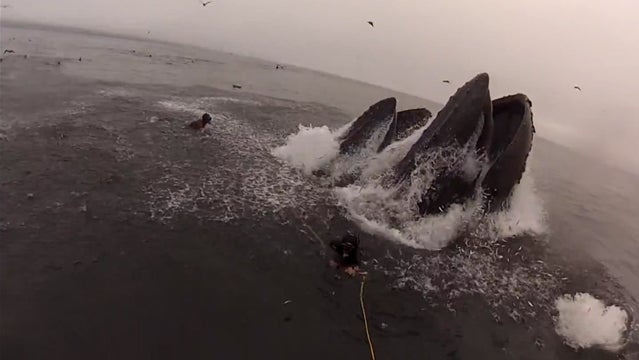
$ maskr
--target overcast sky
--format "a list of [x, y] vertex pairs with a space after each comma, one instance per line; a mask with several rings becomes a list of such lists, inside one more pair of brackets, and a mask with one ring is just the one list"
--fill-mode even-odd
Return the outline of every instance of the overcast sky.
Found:
[[[620, 161], [632, 161], [639, 172], [639, 153], [637, 147], [639, 132], [639, 38], [639, 1], [635, 0], [256, 0], [215, 0], [205, 8], [194, 0], [0, 0], [11, 8], [2, 9], [2, 19], [26, 20], [91, 28], [145, 36], [150, 29], [153, 37], [235, 52], [326, 71], [396, 89], [441, 102], [445, 101], [459, 85], [479, 72], [486, 71], [491, 75], [491, 91], [494, 97], [522, 91], [531, 98], [538, 131], [548, 138]], [[375, 21], [375, 29], [367, 25], [367, 20]], [[573, 89], [574, 84], [582, 87], [582, 93]], [[450, 79], [451, 85], [442, 84], [442, 79]]]

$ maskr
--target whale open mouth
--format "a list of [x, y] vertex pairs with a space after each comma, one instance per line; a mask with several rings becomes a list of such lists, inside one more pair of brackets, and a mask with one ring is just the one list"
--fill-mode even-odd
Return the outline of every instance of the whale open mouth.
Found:
[[314, 149], [306, 149], [313, 154], [298, 154], [302, 146], [295, 146], [296, 150], [281, 147], [274, 153], [288, 153], [303, 158], [305, 172], [321, 177], [335, 192], [338, 202], [363, 229], [416, 247], [441, 248], [487, 213], [501, 214], [510, 210], [514, 191], [523, 178], [534, 132], [530, 100], [523, 93], [491, 100], [488, 74], [483, 73], [476, 76], [458, 89], [430, 123], [431, 112], [423, 108], [398, 111], [396, 98], [384, 99], [374, 104], [355, 120], [335, 132], [319, 128], [302, 128], [289, 141], [317, 141]]
[[[512, 193], [514, 186], [520, 182], [532, 144], [534, 129], [532, 121], [531, 102], [524, 94], [517, 94], [490, 101], [489, 74], [481, 73], [459, 88], [410, 148], [404, 157], [392, 167], [393, 187], [403, 183], [427, 180], [429, 186], [424, 190], [416, 204], [419, 215], [437, 214], [447, 210], [452, 204], [462, 204], [480, 193], [484, 195], [482, 201], [487, 211], [496, 211], [508, 206], [508, 200]], [[341, 155], [334, 160], [338, 164], [343, 156], [356, 154], [360, 157], [359, 162], [366, 164], [370, 158], [383, 151], [396, 142], [405, 139], [425, 124], [430, 114], [427, 109], [415, 109], [396, 112], [396, 99], [388, 98], [373, 105], [357, 119], [339, 139]], [[351, 171], [348, 177], [342, 179], [341, 185], [357, 182], [360, 172]], [[429, 162], [427, 172], [424, 168], [423, 162]]]

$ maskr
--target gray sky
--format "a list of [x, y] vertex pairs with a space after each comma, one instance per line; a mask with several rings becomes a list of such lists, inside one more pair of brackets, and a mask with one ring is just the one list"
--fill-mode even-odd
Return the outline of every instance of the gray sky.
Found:
[[[230, 51], [317, 69], [381, 85], [438, 101], [444, 102], [460, 84], [482, 70], [490, 73], [493, 97], [522, 91], [532, 98], [536, 124], [541, 135], [573, 147], [604, 156], [614, 162], [632, 162], [634, 171], [639, 172], [639, 158], [636, 154], [639, 132], [639, 32], [639, 0], [347, 0], [216, 0], [205, 8], [194, 0], [3, 0], [2, 5], [11, 4], [11, 8], [2, 10], [2, 18], [78, 26], [146, 36], [146, 31], [151, 29], [153, 37]], [[375, 22], [374, 30], [365, 23], [368, 19]], [[580, 85], [584, 91], [577, 93], [572, 85]], [[450, 79], [451, 85], [442, 84], [441, 79]]]

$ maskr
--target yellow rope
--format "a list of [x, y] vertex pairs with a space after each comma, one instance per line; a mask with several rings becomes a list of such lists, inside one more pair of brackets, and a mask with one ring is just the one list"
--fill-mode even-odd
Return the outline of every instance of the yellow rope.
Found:
[[372, 360], [375, 360], [375, 356], [373, 346], [370, 335], [368, 325], [366, 313], [364, 305], [363, 296], [364, 285], [366, 277], [365, 274], [362, 279], [360, 290], [360, 303], [362, 312], [364, 319], [365, 329], [367, 337], [371, 355]]

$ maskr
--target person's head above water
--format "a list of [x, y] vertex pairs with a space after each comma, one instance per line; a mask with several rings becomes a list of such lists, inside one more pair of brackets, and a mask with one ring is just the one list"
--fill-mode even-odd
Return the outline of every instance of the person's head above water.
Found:
[[204, 130], [207, 124], [211, 124], [212, 118], [209, 113], [204, 113], [200, 119], [192, 122], [187, 126], [193, 129], [200, 130]]
[[330, 246], [338, 255], [338, 263], [344, 266], [354, 266], [358, 264], [357, 254], [360, 241], [358, 236], [353, 233], [349, 231], [339, 240], [331, 241]]
[[212, 119], [212, 118], [208, 113], [204, 113], [202, 117], [202, 119], [203, 125], [211, 123]]

